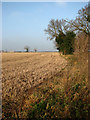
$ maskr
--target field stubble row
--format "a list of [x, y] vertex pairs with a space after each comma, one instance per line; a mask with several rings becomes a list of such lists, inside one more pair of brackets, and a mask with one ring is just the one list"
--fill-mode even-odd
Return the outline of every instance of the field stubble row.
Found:
[[63, 68], [66, 66], [67, 62], [64, 58], [60, 57], [59, 53], [3, 53], [2, 56], [2, 94], [3, 99], [7, 96], [9, 96], [13, 98], [14, 99], [18, 97], [18, 96], [22, 96], [22, 94], [29, 90], [31, 88], [43, 82], [44, 81], [53, 77]]

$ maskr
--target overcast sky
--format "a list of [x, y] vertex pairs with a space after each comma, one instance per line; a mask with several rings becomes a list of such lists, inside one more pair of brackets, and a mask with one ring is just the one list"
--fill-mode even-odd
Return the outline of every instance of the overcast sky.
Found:
[[17, 2], [13, 3], [9, 2], [3, 2], [2, 5], [2, 36], [3, 50], [7, 50], [11, 51], [16, 50], [24, 50], [24, 46], [28, 45], [32, 51], [35, 47], [38, 50], [43, 51], [47, 51], [45, 50], [51, 51], [56, 50], [53, 41], [47, 40], [48, 35], [45, 34], [44, 29], [46, 29], [51, 19], [60, 19], [64, 18], [73, 19], [78, 15], [78, 10], [85, 6], [88, 3], [82, 2], [75, 2], [71, 3], [69, 2], [65, 3], [47, 2], [43, 3], [39, 2]]

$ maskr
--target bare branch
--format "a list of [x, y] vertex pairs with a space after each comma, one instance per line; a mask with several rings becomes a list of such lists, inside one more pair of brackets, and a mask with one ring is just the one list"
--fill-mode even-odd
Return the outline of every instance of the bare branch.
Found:
[[49, 22], [48, 27], [48, 28], [44, 30], [46, 34], [50, 35], [49, 36], [50, 41], [51, 40], [56, 38], [59, 34], [60, 32], [65, 33], [68, 29], [69, 28], [66, 21], [64, 19], [58, 20], [59, 19], [55, 20], [53, 19]]

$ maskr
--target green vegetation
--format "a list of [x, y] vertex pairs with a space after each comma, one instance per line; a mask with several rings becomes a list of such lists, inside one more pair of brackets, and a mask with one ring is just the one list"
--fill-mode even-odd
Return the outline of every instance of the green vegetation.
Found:
[[62, 52], [64, 53], [62, 54], [72, 54], [74, 51], [74, 45], [75, 33], [70, 31], [66, 32], [66, 34], [61, 33], [57, 36], [55, 40], [58, 45], [57, 49]]

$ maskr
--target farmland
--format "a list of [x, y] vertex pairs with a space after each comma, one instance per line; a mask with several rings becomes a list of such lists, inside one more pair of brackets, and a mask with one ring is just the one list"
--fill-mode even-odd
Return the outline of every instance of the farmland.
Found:
[[59, 53], [3, 53], [2, 56], [2, 89], [3, 95], [2, 93], [3, 99], [7, 96], [9, 96], [13, 98], [14, 99], [18, 97], [19, 96], [25, 95], [26, 92], [33, 87], [37, 86], [38, 85], [44, 81], [53, 77], [63, 68], [66, 66], [67, 62], [63, 57], [60, 57]]
[[35, 119], [46, 119], [50, 120], [53, 118], [59, 118], [57, 119], [66, 118], [84, 118], [84, 119], [88, 118], [88, 99], [89, 95], [87, 81], [87, 64], [88, 66], [87, 55], [83, 59], [82, 55], [82, 60], [77, 57], [79, 56], [71, 55], [60, 55], [59, 53], [51, 52], [40, 53], [42, 52], [39, 53], [2, 53], [2, 100], [3, 98], [2, 105], [2, 118], [5, 119]]

